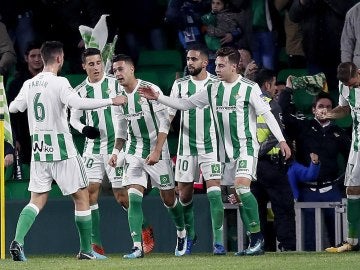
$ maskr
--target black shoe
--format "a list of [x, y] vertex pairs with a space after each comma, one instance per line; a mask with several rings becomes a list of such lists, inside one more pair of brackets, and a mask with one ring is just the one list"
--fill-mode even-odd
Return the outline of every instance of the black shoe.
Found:
[[20, 245], [16, 240], [12, 241], [9, 249], [11, 256], [14, 261], [25, 261], [28, 259], [26, 259], [22, 245]]

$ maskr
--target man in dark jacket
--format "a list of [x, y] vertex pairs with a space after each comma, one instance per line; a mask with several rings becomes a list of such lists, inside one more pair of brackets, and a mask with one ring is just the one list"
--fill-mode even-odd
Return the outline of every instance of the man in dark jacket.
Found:
[[[313, 182], [302, 183], [299, 189], [299, 197], [298, 201], [307, 202], [337, 202], [342, 200], [342, 190], [338, 179], [339, 171], [338, 158], [339, 152], [347, 161], [351, 141], [346, 132], [335, 124], [328, 120], [320, 120], [319, 115], [325, 110], [331, 110], [334, 105], [328, 93], [321, 92], [316, 98], [312, 108], [314, 119], [297, 118], [292, 114], [293, 110], [291, 103], [292, 90], [291, 77], [287, 79], [286, 89], [280, 94], [279, 103], [282, 108], [286, 134], [295, 141], [296, 149], [296, 160], [306, 166], [311, 162], [310, 153], [317, 153], [321, 162], [321, 166], [318, 178]], [[314, 209], [305, 209], [305, 250], [315, 250], [315, 224]], [[335, 233], [334, 226], [334, 209], [325, 209], [324, 212], [326, 226], [330, 243], [334, 244], [334, 237]]]

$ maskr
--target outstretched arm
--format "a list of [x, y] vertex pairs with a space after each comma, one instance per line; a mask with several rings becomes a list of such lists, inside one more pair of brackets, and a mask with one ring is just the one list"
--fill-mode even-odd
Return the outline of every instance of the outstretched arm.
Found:
[[181, 98], [169, 97], [162, 94], [156, 91], [150, 87], [142, 87], [138, 89], [138, 92], [141, 96], [151, 100], [156, 100], [161, 103], [172, 108], [180, 110], [187, 110], [199, 107], [201, 108], [207, 105], [209, 105], [209, 99], [208, 101], [207, 91], [201, 91], [193, 95], [189, 98]]

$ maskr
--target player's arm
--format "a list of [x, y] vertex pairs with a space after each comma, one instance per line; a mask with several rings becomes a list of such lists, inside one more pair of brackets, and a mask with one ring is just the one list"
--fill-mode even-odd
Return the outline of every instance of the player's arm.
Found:
[[207, 91], [200, 91], [188, 98], [178, 98], [166, 96], [161, 93], [156, 91], [150, 87], [143, 87], [138, 89], [139, 94], [144, 97], [151, 100], [156, 100], [161, 103], [172, 108], [179, 110], [186, 110], [193, 109], [197, 107], [202, 108], [210, 104], [209, 102], [208, 95]]
[[351, 110], [349, 105], [341, 106], [339, 105], [330, 111], [326, 113], [323, 117], [327, 118], [328, 119], [337, 119], [342, 118], [346, 116], [351, 113]]
[[285, 159], [288, 159], [291, 155], [291, 151], [288, 145], [287, 144], [285, 139], [280, 128], [280, 127], [271, 111], [268, 111], [262, 114], [270, 130], [277, 140], [278, 140], [281, 151]]
[[26, 94], [24, 89], [27, 88], [23, 86], [20, 90], [18, 95], [17, 96], [9, 105], [9, 112], [12, 113], [23, 112], [27, 109]]
[[126, 119], [123, 118], [122, 115], [119, 115], [118, 123], [116, 131], [116, 137], [114, 147], [112, 153], [112, 155], [109, 160], [108, 164], [113, 167], [116, 167], [117, 161], [118, 156], [120, 152], [123, 148], [126, 142], [127, 134], [127, 127], [128, 125]]
[[167, 138], [168, 133], [170, 126], [170, 122], [167, 110], [166, 108], [161, 109], [163, 110], [155, 111], [156, 118], [158, 119], [159, 123], [159, 131], [157, 135], [157, 141], [155, 147], [147, 158], [146, 161], [148, 165], [152, 165], [156, 164], [159, 160], [161, 155], [163, 146]]
[[90, 139], [94, 139], [100, 137], [100, 133], [99, 129], [92, 126], [86, 125], [83, 124], [80, 120], [81, 116], [83, 115], [83, 111], [82, 110], [72, 109], [71, 111], [70, 118], [70, 122], [71, 126]]

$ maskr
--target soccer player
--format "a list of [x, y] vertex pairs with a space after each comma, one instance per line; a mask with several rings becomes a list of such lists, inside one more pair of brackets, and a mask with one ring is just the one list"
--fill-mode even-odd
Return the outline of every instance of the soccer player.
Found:
[[339, 105], [330, 111], [324, 111], [323, 119], [336, 119], [341, 118], [351, 113], [353, 120], [352, 143], [347, 165], [344, 184], [346, 186], [347, 202], [347, 210], [348, 232], [347, 240], [335, 247], [331, 247], [326, 249], [327, 252], [334, 252], [359, 251], [359, 241], [360, 205], [360, 167], [359, 162], [360, 158], [359, 149], [359, 132], [360, 130], [358, 122], [360, 115], [359, 109], [360, 103], [359, 94], [360, 96], [360, 70], [353, 62], [344, 62], [339, 65], [337, 71], [337, 77], [339, 80]]
[[57, 75], [64, 63], [63, 44], [57, 41], [46, 41], [41, 48], [41, 56], [44, 63], [44, 68], [42, 72], [25, 82], [18, 95], [9, 107], [9, 111], [13, 113], [27, 109], [30, 132], [32, 139], [32, 158], [30, 172], [29, 192], [31, 190], [31, 198], [29, 204], [25, 206], [21, 213], [17, 224], [15, 238], [11, 243], [9, 250], [14, 261], [25, 261], [26, 259], [23, 248], [24, 244], [24, 239], [31, 227], [36, 217], [45, 205], [51, 188], [52, 181], [55, 180], [64, 195], [71, 195], [75, 205], [75, 222], [80, 236], [80, 251], [77, 255], [78, 259], [103, 259], [103, 256], [93, 251], [91, 247], [91, 214], [89, 204], [88, 181], [84, 171], [84, 167], [76, 149], [69, 128], [67, 118], [67, 106], [84, 110], [95, 109], [112, 105], [120, 105], [126, 103], [126, 98], [122, 96], [104, 99], [87, 99], [81, 98], [73, 92], [68, 80]]
[[[187, 233], [187, 247], [186, 254], [191, 254], [192, 247], [196, 240], [194, 221], [193, 203], [192, 199], [193, 195], [193, 184], [194, 180], [199, 178], [199, 168], [206, 182], [208, 199], [209, 199], [212, 224], [214, 248], [214, 255], [222, 255], [226, 253], [223, 244], [223, 226], [224, 212], [220, 186], [221, 172], [221, 164], [217, 159], [217, 147], [215, 127], [210, 107], [206, 106], [205, 108], [197, 108], [181, 112], [181, 118], [178, 150], [175, 171], [175, 179], [178, 183], [179, 195], [180, 202], [183, 206], [184, 216]], [[204, 89], [211, 82], [216, 80], [215, 76], [207, 72], [206, 68], [208, 64], [208, 54], [206, 49], [198, 45], [194, 45], [187, 51], [187, 67], [190, 75], [175, 81], [172, 87], [171, 96], [179, 98], [192, 96], [199, 91]], [[169, 109], [169, 114], [171, 119], [176, 115], [176, 109]]]
[[[83, 158], [86, 173], [89, 180], [89, 198], [92, 220], [92, 249], [103, 256], [105, 252], [101, 241], [100, 228], [100, 215], [98, 201], [102, 180], [107, 176], [111, 184], [115, 199], [126, 210], [128, 207], [128, 199], [127, 190], [122, 186], [123, 168], [123, 164], [119, 164], [115, 169], [108, 164], [115, 142], [115, 136], [116, 116], [119, 107], [109, 106], [106, 108], [85, 111], [73, 109], [71, 113], [70, 123], [73, 127], [86, 136]], [[104, 66], [100, 50], [93, 48], [86, 48], [82, 54], [82, 65], [87, 74], [87, 79], [75, 88], [79, 96], [90, 98], [106, 98], [118, 96], [120, 87], [115, 77], [106, 75], [104, 71]], [[147, 253], [153, 249], [154, 245], [152, 230], [151, 226], [146, 226], [143, 228], [144, 250]], [[85, 113], [86, 118], [85, 121], [86, 125], [80, 122], [80, 118]]]
[[257, 201], [250, 190], [251, 181], [256, 179], [256, 172], [257, 158], [259, 146], [256, 135], [256, 115], [262, 115], [272, 132], [279, 142], [279, 146], [286, 159], [290, 156], [291, 152], [275, 119], [268, 104], [262, 97], [261, 90], [257, 84], [244, 78], [236, 72], [239, 59], [239, 53], [236, 49], [229, 47], [223, 47], [216, 52], [216, 73], [220, 81], [209, 84], [205, 91], [201, 91], [187, 98], [176, 98], [168, 97], [149, 87], [144, 87], [138, 90], [141, 95], [149, 99], [154, 99], [173, 108], [181, 110], [188, 110], [197, 107], [201, 108], [210, 105], [214, 118], [218, 135], [220, 161], [225, 162], [223, 174], [223, 184], [234, 184], [237, 194], [241, 199], [240, 211], [243, 222], [250, 231], [250, 243], [247, 249], [234, 253], [239, 256], [254, 255], [260, 255], [264, 253], [264, 241], [260, 229]]
[[161, 198], [168, 210], [177, 228], [177, 243], [175, 251], [175, 256], [181, 256], [185, 254], [187, 243], [186, 233], [182, 207], [175, 195], [175, 187], [167, 143], [167, 134], [169, 129], [170, 123], [168, 112], [166, 107], [154, 101], [149, 101], [139, 96], [138, 89], [142, 86], [149, 85], [159, 91], [161, 91], [156, 85], [136, 78], [134, 74], [134, 64], [131, 58], [125, 55], [116, 55], [113, 59], [112, 67], [115, 77], [123, 88], [121, 93], [126, 96], [128, 100], [128, 104], [122, 107], [119, 117], [115, 145], [112, 156], [109, 161], [112, 167], [117, 165], [117, 156], [127, 141], [125, 155], [125, 176], [122, 184], [128, 188], [129, 203], [128, 214], [128, 219], [130, 231], [133, 242], [133, 248], [131, 253], [124, 255], [124, 258], [130, 259], [143, 257], [143, 253], [141, 239], [141, 225], [143, 220], [142, 203], [143, 196], [147, 183], [147, 178], [149, 175], [152, 185], [159, 188]]

